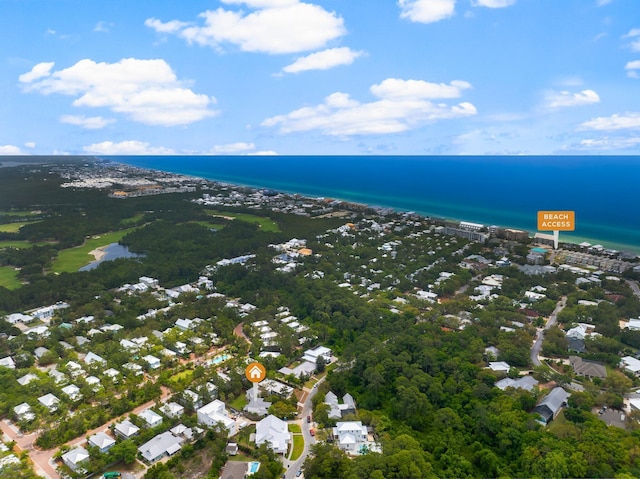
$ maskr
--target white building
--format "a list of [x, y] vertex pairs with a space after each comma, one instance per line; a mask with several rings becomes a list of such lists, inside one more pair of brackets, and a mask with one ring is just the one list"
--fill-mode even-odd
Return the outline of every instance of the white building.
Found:
[[180, 416], [184, 413], [184, 407], [177, 403], [173, 402], [169, 402], [164, 405], [159, 410], [168, 417], [171, 418], [176, 418]]
[[134, 436], [138, 433], [140, 429], [128, 420], [126, 420], [121, 423], [117, 424], [114, 429], [115, 434], [123, 438], [124, 439], [128, 439]]
[[65, 465], [66, 465], [72, 470], [77, 472], [82, 471], [82, 464], [87, 462], [90, 456], [87, 450], [81, 446], [62, 455], [61, 457]]
[[150, 409], [146, 409], [137, 416], [141, 418], [145, 421], [146, 426], [152, 428], [157, 426], [162, 423], [162, 416]]
[[146, 462], [153, 463], [165, 457], [171, 456], [179, 451], [184, 440], [183, 438], [174, 436], [171, 432], [168, 431], [156, 436], [138, 448], [138, 450]]
[[288, 423], [272, 415], [269, 415], [256, 424], [256, 433], [255, 440], [257, 447], [263, 444], [267, 444], [276, 454], [286, 454], [288, 447], [291, 442], [291, 436], [288, 429]]
[[50, 393], [45, 395], [38, 398], [38, 400], [43, 406], [47, 408], [52, 412], [56, 411], [60, 402], [60, 401], [57, 397]]
[[104, 432], [99, 432], [88, 438], [88, 443], [93, 446], [99, 449], [101, 453], [107, 452], [116, 442], [115, 440]]
[[211, 427], [217, 425], [223, 426], [228, 432], [228, 436], [231, 437], [237, 433], [237, 429], [236, 422], [228, 416], [225, 408], [225, 404], [221, 401], [216, 399], [197, 410], [197, 419], [199, 424]]
[[342, 450], [350, 454], [360, 454], [363, 448], [368, 445], [368, 437], [367, 428], [359, 421], [353, 421], [349, 422], [338, 422], [333, 429], [333, 435], [336, 441], [337, 446]]

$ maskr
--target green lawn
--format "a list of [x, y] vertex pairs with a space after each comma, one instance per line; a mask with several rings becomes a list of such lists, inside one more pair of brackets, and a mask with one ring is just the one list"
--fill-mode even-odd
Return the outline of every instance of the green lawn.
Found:
[[43, 213], [40, 211], [18, 211], [14, 210], [8, 211], [4, 211], [0, 210], [0, 216], [9, 216], [24, 217], [41, 215]]
[[248, 402], [245, 394], [242, 394], [229, 403], [229, 406], [234, 408], [234, 409], [238, 411], [242, 411], [244, 407]]
[[270, 218], [267, 217], [241, 213], [219, 212], [218, 211], [208, 210], [207, 212], [213, 216], [217, 216], [222, 217], [236, 219], [247, 222], [252, 223], [258, 223], [261, 230], [268, 232], [279, 232], [281, 231], [277, 223]]
[[94, 261], [94, 256], [88, 253], [97, 248], [106, 246], [112, 243], [116, 243], [135, 228], [128, 229], [104, 234], [98, 237], [92, 238], [85, 241], [84, 245], [60, 251], [52, 266], [52, 271], [57, 273], [68, 272], [76, 272], [82, 267]]
[[193, 374], [193, 370], [187, 370], [180, 372], [170, 377], [169, 381], [174, 382], [178, 382], [185, 378], [192, 375]]
[[15, 271], [13, 267], [8, 266], [0, 267], [0, 286], [4, 287], [10, 290], [19, 288], [22, 284], [17, 278], [17, 271]]
[[301, 427], [299, 424], [291, 423], [289, 423], [288, 426], [290, 432], [295, 433], [300, 433], [302, 432]]
[[132, 217], [121, 220], [120, 224], [124, 225], [133, 224], [138, 222], [144, 218], [144, 213], [140, 213], [140, 214], [135, 215]]
[[24, 226], [30, 224], [36, 223], [39, 221], [32, 221], [30, 222], [16, 222], [10, 223], [0, 224], [0, 232], [12, 233], [16, 233]]
[[199, 224], [208, 228], [213, 229], [219, 230], [225, 227], [225, 225], [224, 224], [214, 223], [206, 221], [192, 221], [192, 223]]
[[297, 460], [301, 455], [303, 451], [304, 447], [304, 439], [302, 435], [294, 434], [293, 437], [293, 449], [292, 454], [290, 458], [291, 462]]
[[0, 241], [0, 249], [5, 248], [14, 248], [21, 249], [30, 248], [34, 246], [41, 246], [49, 243], [44, 242], [40, 242], [34, 243], [27, 241], [11, 241]]

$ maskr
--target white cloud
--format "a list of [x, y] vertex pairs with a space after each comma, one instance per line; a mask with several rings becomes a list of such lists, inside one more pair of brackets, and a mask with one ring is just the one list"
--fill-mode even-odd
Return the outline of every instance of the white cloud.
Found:
[[0, 145], [0, 155], [22, 155], [23, 153], [19, 147], [12, 145]]
[[104, 21], [99, 21], [94, 28], [94, 32], [106, 33], [109, 32], [111, 27], [113, 27], [113, 23], [109, 23]]
[[97, 143], [82, 147], [84, 151], [89, 154], [104, 155], [166, 155], [175, 154], [175, 151], [169, 148], [161, 147], [153, 147], [148, 143], [135, 140], [130, 140], [117, 143], [110, 141], [108, 141]]
[[413, 22], [422, 23], [430, 23], [439, 21], [450, 17], [454, 14], [455, 8], [456, 0], [398, 0], [398, 4], [401, 10], [400, 18], [408, 19]]
[[374, 95], [381, 98], [397, 100], [451, 98], [457, 98], [461, 96], [461, 91], [472, 87], [470, 83], [463, 81], [455, 80], [448, 84], [426, 82], [422, 80], [405, 80], [393, 78], [389, 78], [377, 85], [373, 85], [370, 89]]
[[343, 136], [398, 133], [437, 120], [472, 116], [478, 112], [472, 103], [464, 102], [453, 106], [442, 102], [434, 103], [430, 99], [452, 98], [460, 95], [460, 90], [471, 87], [467, 82], [453, 82], [449, 85], [431, 83], [413, 80], [388, 79], [371, 87], [370, 92], [379, 99], [369, 103], [361, 103], [351, 98], [348, 94], [339, 92], [331, 94], [319, 105], [312, 107], [304, 107], [286, 114], [265, 119], [261, 126], [278, 127], [282, 133], [317, 130], [325, 134], [335, 136]]
[[599, 95], [593, 90], [586, 89], [579, 92], [573, 93], [568, 91], [552, 92], [546, 93], [545, 106], [552, 109], [558, 108], [579, 106], [596, 103], [600, 101]]
[[604, 137], [606, 138], [594, 139], [584, 139], [579, 144], [574, 146], [574, 149], [585, 150], [616, 150], [636, 148], [640, 145], [640, 137], [620, 138], [612, 138]]
[[276, 156], [279, 154], [275, 151], [269, 150], [261, 150], [263, 151], [251, 152], [253, 153], [248, 153], [249, 156]]
[[355, 59], [364, 53], [360, 51], [354, 51], [347, 47], [329, 49], [311, 54], [307, 56], [298, 58], [294, 63], [283, 68], [283, 71], [287, 73], [297, 73], [309, 70], [324, 70], [343, 65], [351, 65]]
[[162, 33], [176, 33], [188, 42], [220, 49], [227, 44], [234, 45], [243, 51], [276, 54], [293, 53], [313, 50], [324, 47], [328, 42], [345, 35], [344, 20], [334, 12], [329, 12], [318, 5], [292, 0], [223, 0], [228, 4], [244, 4], [256, 10], [248, 13], [220, 8], [203, 12], [199, 15], [204, 19], [204, 26], [189, 25], [175, 20], [164, 23], [155, 19], [146, 20], [146, 25]]
[[167, 22], [163, 22], [154, 18], [150, 18], [145, 21], [145, 26], [152, 28], [159, 33], [176, 33], [182, 29], [190, 25], [189, 23], [176, 20], [174, 20]]
[[32, 149], [36, 147], [36, 143], [34, 142], [25, 142], [24, 145], [27, 148]]
[[217, 145], [213, 147], [212, 152], [218, 154], [236, 154], [253, 150], [255, 150], [255, 145], [252, 143], [235, 142], [237, 143], [226, 144], [222, 145]]
[[37, 64], [30, 72], [19, 76], [25, 91], [36, 91], [46, 95], [56, 93], [78, 97], [71, 104], [77, 107], [90, 107], [107, 108], [116, 113], [121, 113], [135, 121], [150, 125], [172, 126], [189, 124], [216, 114], [210, 107], [216, 102], [215, 98], [202, 94], [196, 94], [190, 88], [185, 88], [168, 64], [163, 59], [145, 60], [131, 58], [123, 59], [116, 63], [97, 63], [89, 59], [85, 59], [68, 68], [51, 73], [52, 63]]
[[86, 129], [100, 129], [116, 121], [113, 119], [106, 119], [100, 116], [96, 117], [86, 117], [83, 115], [65, 115], [60, 118], [61, 122], [73, 125], [80, 126]]
[[475, 0], [473, 3], [474, 6], [478, 6], [490, 8], [502, 8], [510, 6], [514, 4], [516, 0]]
[[[630, 30], [627, 34], [622, 37], [625, 38], [629, 38], [633, 39], [629, 46], [630, 47], [632, 51], [640, 52], [640, 34], [640, 28], [635, 28]], [[637, 37], [639, 37], [639, 38], [635, 39]]]
[[631, 78], [640, 78], [639, 73], [635, 70], [640, 70], [640, 60], [637, 60], [633, 61], [629, 61], [625, 66], [625, 70], [627, 70], [627, 76]]
[[629, 130], [640, 129], [640, 112], [629, 112], [622, 114], [614, 114], [608, 117], [598, 117], [583, 123], [580, 125], [580, 129], [608, 131], [621, 130]]
[[29, 83], [41, 78], [49, 76], [50, 72], [53, 67], [55, 63], [53, 62], [43, 62], [34, 66], [31, 71], [23, 74], [19, 76], [19, 81], [23, 83]]

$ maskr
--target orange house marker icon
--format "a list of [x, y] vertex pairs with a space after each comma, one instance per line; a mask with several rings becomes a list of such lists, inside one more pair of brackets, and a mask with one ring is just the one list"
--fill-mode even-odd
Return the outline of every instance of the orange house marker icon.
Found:
[[265, 367], [261, 364], [257, 362], [253, 362], [248, 365], [245, 370], [245, 375], [248, 380], [254, 383], [258, 383], [266, 378], [266, 371]]

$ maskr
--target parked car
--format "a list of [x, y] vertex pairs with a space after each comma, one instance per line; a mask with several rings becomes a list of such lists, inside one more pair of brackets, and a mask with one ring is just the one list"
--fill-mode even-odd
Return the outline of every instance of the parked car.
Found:
[[307, 423], [310, 423], [311, 421], [311, 417], [309, 414], [307, 417]]
[[311, 436], [315, 436], [315, 433], [313, 429], [310, 429], [310, 434]]

